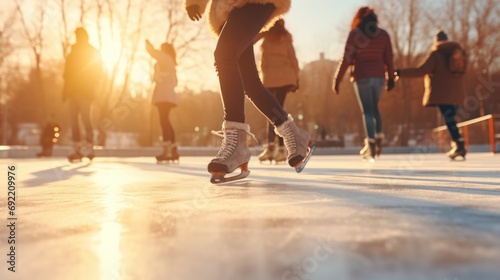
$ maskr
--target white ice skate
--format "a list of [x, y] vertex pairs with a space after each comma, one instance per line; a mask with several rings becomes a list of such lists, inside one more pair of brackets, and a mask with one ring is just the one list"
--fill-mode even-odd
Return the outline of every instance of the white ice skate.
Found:
[[[222, 131], [216, 132], [212, 131], [212, 134], [223, 137], [222, 145], [221, 148], [214, 159], [208, 164], [208, 172], [212, 174], [210, 181], [211, 183], [215, 184], [239, 180], [247, 177], [251, 173], [248, 169], [248, 162], [251, 156], [250, 152], [246, 144], [246, 138], [247, 134], [252, 135], [255, 140], [255, 136], [250, 132], [250, 128], [248, 124], [240, 123], [236, 122], [224, 121]], [[239, 167], [241, 170], [240, 174], [228, 177], [225, 176], [235, 171]]]
[[310, 134], [305, 130], [300, 128], [294, 123], [293, 118], [289, 114], [287, 121], [280, 125], [275, 128], [275, 132], [284, 139], [284, 144], [288, 151], [288, 155], [287, 159], [290, 166], [295, 168], [296, 172], [300, 173], [305, 167], [315, 150], [315, 145], [310, 139]]
[[87, 141], [82, 141], [84, 142], [75, 143], [74, 146], [74, 152], [71, 154], [67, 156], [67, 158], [70, 163], [74, 163], [81, 162], [84, 157], [87, 157], [91, 162], [95, 156], [93, 146], [93, 144]]

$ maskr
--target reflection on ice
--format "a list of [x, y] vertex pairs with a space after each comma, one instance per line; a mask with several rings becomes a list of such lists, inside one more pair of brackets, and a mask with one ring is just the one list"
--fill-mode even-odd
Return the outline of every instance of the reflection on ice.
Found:
[[104, 188], [105, 193], [101, 201], [104, 208], [104, 215], [100, 232], [96, 235], [96, 253], [100, 263], [100, 280], [119, 280], [123, 279], [121, 274], [122, 270], [121, 264], [122, 260], [122, 253], [120, 249], [122, 226], [118, 220], [118, 213], [122, 208], [121, 187], [115, 184]]

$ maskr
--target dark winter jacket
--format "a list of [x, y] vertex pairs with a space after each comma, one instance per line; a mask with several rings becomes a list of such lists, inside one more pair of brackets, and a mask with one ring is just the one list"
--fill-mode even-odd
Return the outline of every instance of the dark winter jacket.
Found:
[[365, 78], [383, 78], [394, 79], [394, 73], [393, 54], [391, 42], [389, 34], [384, 29], [378, 28], [373, 37], [367, 37], [358, 27], [350, 32], [346, 43], [343, 58], [338, 67], [335, 75], [336, 79], [342, 79], [351, 64], [354, 68], [352, 73], [355, 80]]
[[78, 43], [73, 45], [71, 51], [67, 57], [63, 75], [64, 79], [63, 99], [79, 96], [87, 100], [92, 101], [95, 97], [95, 92], [103, 73], [102, 64], [98, 50], [89, 44], [87, 43]]
[[400, 77], [420, 77], [424, 76], [425, 90], [422, 104], [425, 106], [448, 105], [463, 105], [465, 96], [463, 78], [455, 76], [450, 72], [447, 61], [446, 59], [457, 46], [461, 46], [458, 43], [449, 41], [441, 41], [434, 44], [430, 53], [422, 64], [416, 68], [400, 69]]

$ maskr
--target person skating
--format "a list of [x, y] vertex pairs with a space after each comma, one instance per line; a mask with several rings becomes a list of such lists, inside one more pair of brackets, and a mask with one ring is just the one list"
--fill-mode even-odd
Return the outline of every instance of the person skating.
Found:
[[[224, 120], [222, 126], [222, 131], [217, 134], [223, 137], [221, 149], [208, 165], [208, 172], [212, 174], [211, 183], [218, 183], [246, 177], [248, 173], [248, 162], [250, 158], [250, 152], [246, 143], [246, 138], [250, 131], [249, 125], [245, 123], [244, 105], [245, 94], [275, 127], [275, 131], [279, 136], [283, 137], [288, 153], [287, 159], [290, 166], [294, 167], [299, 173], [305, 166], [314, 149], [308, 132], [298, 127], [294, 122], [292, 117], [286, 113], [274, 96], [265, 88], [259, 77], [254, 57], [253, 44], [256, 37], [260, 32], [268, 30], [276, 21], [290, 9], [290, 0], [186, 0], [184, 5], [191, 20], [199, 20], [207, 8], [210, 10], [208, 17], [211, 28], [218, 36], [218, 41], [214, 53], [216, 70], [218, 74], [224, 111]], [[232, 172], [238, 168], [242, 169], [240, 175], [227, 178], [226, 175]], [[206, 7], [208, 3], [212, 3], [210, 7]]]
[[176, 71], [176, 53], [172, 44], [166, 43], [162, 43], [160, 50], [155, 49], [151, 43], [146, 39], [146, 49], [151, 56], [156, 60], [154, 76], [155, 86], [152, 98], [152, 103], [157, 107], [162, 133], [162, 153], [156, 156], [157, 162], [172, 161], [179, 160], [178, 150], [174, 130], [169, 118], [171, 110], [177, 106], [177, 96], [175, 91], [178, 81]]
[[[90, 117], [91, 106], [95, 98], [95, 94], [101, 78], [103, 74], [102, 62], [98, 50], [89, 44], [89, 36], [85, 29], [80, 27], [76, 29], [75, 33], [76, 37], [76, 43], [71, 47], [71, 51], [66, 59], [63, 77], [64, 77], [64, 82], [63, 99], [68, 101], [70, 119], [74, 149], [73, 153], [67, 156], [70, 162], [81, 161], [84, 155], [91, 160], [94, 158], [93, 143], [93, 130]], [[80, 134], [79, 121], [81, 116], [85, 131], [84, 141]]]
[[438, 107], [443, 117], [452, 140], [451, 149], [446, 155], [452, 159], [459, 157], [465, 159], [466, 151], [464, 144], [464, 140], [457, 127], [456, 119], [456, 115], [459, 105], [463, 104], [465, 95], [463, 77], [467, 67], [467, 59], [465, 51], [458, 42], [449, 41], [447, 34], [443, 31], [439, 31], [434, 38], [434, 42], [430, 52], [421, 65], [415, 68], [400, 69], [396, 70], [396, 75], [400, 77], [424, 77], [425, 90], [423, 100], [423, 106], [430, 107]]
[[376, 155], [380, 156], [382, 149], [382, 143], [384, 136], [382, 129], [382, 118], [379, 109], [378, 104], [381, 97], [384, 85], [387, 79], [387, 91], [393, 90], [394, 84], [394, 74], [393, 53], [389, 34], [383, 29], [378, 26], [378, 19], [373, 9], [366, 7], [361, 7], [357, 12], [353, 20], [348, 38], [345, 47], [344, 55], [337, 69], [333, 84], [333, 90], [339, 94], [339, 86], [348, 68], [351, 67], [351, 77], [362, 114], [365, 133], [364, 146], [360, 152], [363, 159], [373, 161]]
[[[274, 96], [278, 101], [281, 106], [283, 106], [288, 93], [297, 90], [299, 86], [299, 65], [295, 53], [292, 36], [285, 27], [285, 23], [283, 19], [279, 19], [269, 31], [263, 33], [263, 41], [261, 45], [261, 66], [262, 80], [264, 85]], [[264, 151], [257, 157], [261, 162], [269, 160], [278, 162], [286, 160], [287, 156], [283, 138], [276, 135], [273, 125], [267, 121], [267, 133], [266, 137], [267, 143], [264, 144]], [[278, 138], [278, 146], [275, 148], [275, 138]]]

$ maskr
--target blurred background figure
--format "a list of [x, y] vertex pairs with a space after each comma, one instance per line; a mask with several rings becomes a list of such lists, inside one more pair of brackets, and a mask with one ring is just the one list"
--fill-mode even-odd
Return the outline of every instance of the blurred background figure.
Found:
[[36, 155], [38, 157], [52, 157], [53, 145], [57, 142], [60, 135], [60, 126], [56, 123], [54, 114], [53, 116], [52, 114], [49, 120], [44, 127], [41, 134], [40, 139], [40, 144], [42, 151]]
[[452, 160], [459, 156], [465, 159], [466, 151], [464, 145], [464, 140], [457, 127], [456, 119], [456, 115], [460, 105], [464, 102], [465, 93], [463, 75], [465, 74], [467, 66], [467, 57], [464, 49], [457, 42], [449, 41], [447, 34], [443, 31], [439, 31], [434, 38], [434, 43], [429, 54], [421, 65], [416, 68], [412, 68], [396, 70], [396, 75], [403, 77], [420, 77], [424, 76], [425, 90], [422, 102], [423, 106], [437, 106], [441, 113], [444, 119], [452, 140], [452, 148], [447, 154]]
[[179, 160], [179, 156], [175, 136], [174, 130], [169, 118], [170, 112], [173, 108], [177, 106], [177, 96], [175, 90], [178, 82], [176, 70], [176, 53], [174, 47], [168, 43], [163, 43], [161, 46], [161, 50], [156, 50], [150, 42], [146, 39], [146, 49], [148, 52], [156, 61], [154, 68], [154, 78], [155, 86], [152, 98], [152, 103], [158, 108], [159, 117], [162, 133], [162, 144], [163, 152], [156, 157], [158, 162]]
[[[261, 72], [264, 86], [275, 96], [281, 106], [283, 106], [288, 92], [296, 91], [299, 87], [299, 66], [293, 45], [293, 40], [292, 36], [285, 27], [285, 23], [282, 18], [275, 23], [271, 29], [263, 34], [263, 41], [261, 47]], [[287, 153], [284, 144], [283, 138], [276, 135], [272, 124], [268, 121], [266, 137], [267, 142], [264, 146], [264, 150], [258, 157], [260, 161], [275, 160], [276, 162], [285, 161], [287, 157]], [[275, 150], [275, 138], [278, 138], [278, 148]]]
[[352, 22], [351, 29], [345, 47], [344, 55], [337, 69], [333, 84], [335, 93], [339, 94], [339, 86], [348, 67], [351, 67], [351, 79], [363, 115], [365, 132], [365, 145], [360, 152], [364, 160], [374, 160], [375, 155], [380, 156], [382, 149], [382, 141], [384, 137], [382, 129], [382, 119], [378, 105], [386, 79], [386, 71], [387, 73], [387, 91], [393, 90], [394, 84], [394, 73], [393, 54], [390, 36], [385, 30], [378, 27], [378, 19], [373, 9], [366, 7], [361, 7], [357, 12]]
[[[75, 33], [76, 37], [76, 43], [71, 47], [71, 51], [66, 59], [64, 71], [64, 77], [63, 100], [68, 100], [69, 111], [72, 134], [72, 139], [74, 143], [74, 152], [67, 157], [70, 162], [81, 160], [84, 155], [91, 159], [94, 157], [93, 144], [93, 131], [90, 116], [92, 103], [95, 99], [96, 91], [103, 74], [104, 74], [101, 59], [98, 50], [89, 44], [89, 36], [86, 30], [80, 27], [76, 29]], [[85, 131], [85, 137], [83, 141], [80, 134], [79, 121], [80, 116], [83, 123]]]

